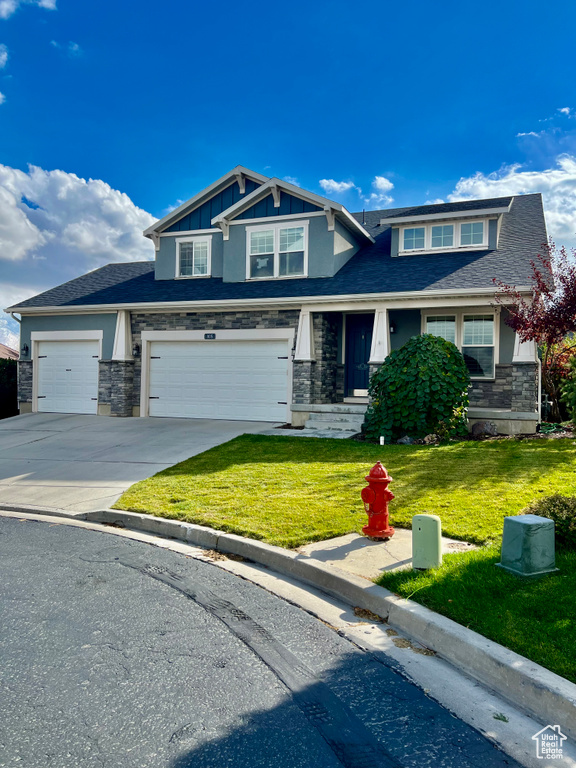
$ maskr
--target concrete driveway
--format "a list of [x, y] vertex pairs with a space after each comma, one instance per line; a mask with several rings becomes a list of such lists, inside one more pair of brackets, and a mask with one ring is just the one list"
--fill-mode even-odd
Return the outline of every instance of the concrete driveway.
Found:
[[89, 511], [109, 507], [131, 485], [191, 456], [218, 445], [244, 433], [256, 433], [270, 429], [270, 422], [255, 422], [161, 418], [117, 418], [80, 415], [46, 414], [27, 414], [0, 421], [0, 505], [20, 504], [50, 507], [72, 511]]

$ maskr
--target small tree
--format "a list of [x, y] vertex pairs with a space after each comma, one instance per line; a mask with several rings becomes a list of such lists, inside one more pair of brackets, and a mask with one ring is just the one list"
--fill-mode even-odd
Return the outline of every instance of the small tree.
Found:
[[365, 417], [364, 432], [369, 439], [377, 439], [383, 435], [387, 441], [406, 435], [418, 439], [434, 432], [445, 435], [466, 431], [467, 425], [468, 387], [470, 378], [463, 356], [453, 343], [430, 334], [412, 337], [401, 349], [392, 352], [372, 377], [369, 388], [371, 402]]
[[528, 299], [515, 287], [493, 279], [499, 290], [495, 300], [506, 307], [508, 314], [505, 321], [518, 335], [522, 342], [535, 341], [540, 349], [542, 358], [542, 385], [551, 402], [551, 420], [561, 421], [560, 401], [561, 391], [561, 378], [566, 375], [568, 359], [576, 350], [576, 342], [570, 338], [576, 330], [576, 249], [569, 254], [564, 246], [558, 250], [552, 240], [531, 264], [532, 298]]

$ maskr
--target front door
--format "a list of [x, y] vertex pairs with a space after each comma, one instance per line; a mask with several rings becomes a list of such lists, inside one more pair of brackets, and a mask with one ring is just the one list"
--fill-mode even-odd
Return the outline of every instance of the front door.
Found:
[[348, 314], [346, 318], [345, 365], [345, 383], [347, 396], [363, 396], [367, 395], [369, 380], [369, 367], [368, 362], [370, 358], [374, 318], [374, 314]]

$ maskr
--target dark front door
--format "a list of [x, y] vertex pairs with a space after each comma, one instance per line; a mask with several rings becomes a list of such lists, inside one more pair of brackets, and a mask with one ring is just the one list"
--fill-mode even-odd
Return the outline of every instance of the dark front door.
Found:
[[369, 367], [368, 363], [370, 356], [374, 318], [374, 314], [348, 314], [346, 318], [345, 365], [346, 396], [366, 395], [369, 382]]

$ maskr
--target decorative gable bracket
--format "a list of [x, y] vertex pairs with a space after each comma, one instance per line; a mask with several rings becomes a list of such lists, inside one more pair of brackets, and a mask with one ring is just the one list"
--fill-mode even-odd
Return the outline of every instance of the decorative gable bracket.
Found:
[[328, 231], [334, 231], [335, 227], [335, 210], [330, 207], [325, 207], [324, 210], [326, 215], [328, 227]]

